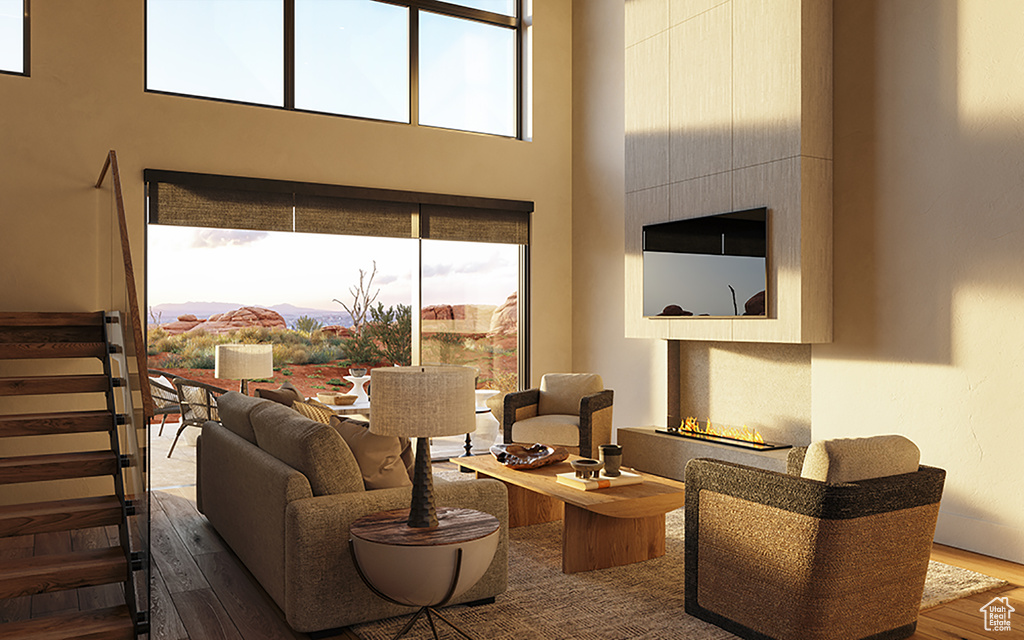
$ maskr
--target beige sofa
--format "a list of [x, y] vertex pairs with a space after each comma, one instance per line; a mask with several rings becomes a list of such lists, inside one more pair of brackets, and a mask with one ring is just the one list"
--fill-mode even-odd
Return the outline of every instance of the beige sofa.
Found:
[[[282, 610], [290, 627], [301, 632], [317, 631], [414, 612], [414, 608], [397, 606], [378, 598], [362, 583], [351, 560], [348, 545], [350, 523], [367, 514], [409, 507], [411, 487], [365, 490], [357, 461], [336, 428], [304, 418], [286, 405], [230, 392], [217, 399], [221, 422], [206, 422], [197, 444], [197, 506]], [[503, 484], [493, 480], [447, 482], [434, 478], [434, 492], [436, 505], [477, 509], [495, 515], [501, 523], [501, 537], [493, 561], [483, 578], [455, 602], [468, 602], [491, 598], [506, 590], [508, 533], [507, 492]]]

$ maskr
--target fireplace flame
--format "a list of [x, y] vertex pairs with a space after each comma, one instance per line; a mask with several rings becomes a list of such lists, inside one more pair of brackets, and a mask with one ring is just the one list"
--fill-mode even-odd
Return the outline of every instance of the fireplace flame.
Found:
[[709, 418], [706, 422], [705, 426], [702, 427], [699, 421], [692, 417], [687, 417], [680, 429], [681, 431], [688, 432], [700, 435], [706, 435], [724, 437], [742, 441], [764, 444], [765, 442], [761, 435], [756, 429], [752, 430], [745, 425], [743, 427], [721, 426], [713, 426]]

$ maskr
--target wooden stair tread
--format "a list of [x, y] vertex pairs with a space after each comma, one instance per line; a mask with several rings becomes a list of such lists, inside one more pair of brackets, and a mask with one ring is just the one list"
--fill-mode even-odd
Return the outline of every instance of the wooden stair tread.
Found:
[[106, 344], [102, 342], [0, 342], [0, 359], [84, 358], [89, 357], [102, 358], [106, 353]]
[[131, 616], [127, 606], [121, 605], [114, 607], [85, 611], [64, 613], [5, 624], [0, 624], [0, 640], [95, 640], [101, 638], [108, 640], [130, 640], [135, 636]]
[[86, 374], [78, 375], [37, 376], [23, 377], [0, 378], [0, 396], [76, 393], [105, 392], [108, 387], [108, 378], [103, 374]]
[[104, 322], [104, 312], [0, 312], [0, 327], [66, 326], [102, 326]]
[[60, 479], [89, 477], [107, 475], [112, 475], [120, 469], [119, 457], [109, 450], [105, 451], [80, 452], [0, 458], [0, 484], [9, 484]]
[[117, 525], [121, 518], [121, 503], [116, 495], [104, 496], [0, 506], [0, 537], [7, 537], [111, 525]]
[[0, 560], [0, 598], [10, 598], [125, 581], [128, 567], [125, 555], [120, 547], [111, 547], [105, 549], [80, 551], [76, 552]]
[[0, 416], [0, 436], [15, 436], [108, 431], [114, 424], [114, 419], [108, 411], [102, 410], [95, 411], [55, 412], [32, 414], [13, 414]]

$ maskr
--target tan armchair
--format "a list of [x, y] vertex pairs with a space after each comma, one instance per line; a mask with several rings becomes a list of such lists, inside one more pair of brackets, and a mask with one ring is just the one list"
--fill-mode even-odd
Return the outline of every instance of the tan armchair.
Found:
[[604, 389], [601, 377], [596, 374], [544, 374], [540, 387], [507, 394], [504, 398], [502, 416], [503, 441], [507, 444], [516, 443], [530, 444], [535, 443], [564, 446], [571, 451], [585, 457], [597, 457], [598, 445], [611, 443], [613, 391]]
[[[825, 441], [791, 451], [786, 474], [709, 459], [693, 459], [686, 466], [685, 611], [743, 638], [786, 640], [891, 640], [914, 635], [945, 476], [941, 469], [917, 465], [917, 446], [899, 435], [871, 438]], [[894, 475], [883, 470], [895, 461]]]

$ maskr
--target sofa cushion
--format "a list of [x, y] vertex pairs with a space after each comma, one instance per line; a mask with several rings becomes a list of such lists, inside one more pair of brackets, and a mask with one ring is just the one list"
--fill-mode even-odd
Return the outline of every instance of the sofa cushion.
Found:
[[360, 469], [365, 489], [369, 490], [405, 486], [412, 486], [411, 478], [402, 457], [403, 450], [411, 450], [409, 439], [393, 436], [384, 436], [371, 433], [366, 423], [334, 416], [330, 420], [330, 424], [338, 431], [352, 452]]
[[230, 431], [252, 443], [256, 444], [256, 437], [251, 422], [251, 412], [257, 406], [264, 403], [262, 399], [247, 396], [235, 391], [228, 391], [217, 398], [217, 408], [221, 424]]
[[582, 397], [603, 391], [603, 382], [599, 374], [545, 374], [542, 378], [539, 390], [538, 414], [567, 414], [578, 415], [580, 410], [580, 401]]
[[257, 397], [268, 399], [290, 407], [296, 401], [304, 401], [305, 399], [301, 392], [289, 381], [285, 381], [279, 389], [257, 389], [256, 392]]
[[911, 440], [899, 435], [882, 435], [872, 437], [825, 440], [812, 442], [808, 447], [804, 459], [801, 477], [832, 483], [854, 482], [875, 478], [914, 472], [918, 470], [920, 455], [918, 447]]
[[361, 474], [355, 458], [338, 432], [327, 425], [315, 422], [278, 403], [262, 400], [250, 413], [257, 446], [305, 475], [315, 496], [356, 492], [364, 490]]

